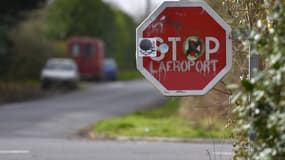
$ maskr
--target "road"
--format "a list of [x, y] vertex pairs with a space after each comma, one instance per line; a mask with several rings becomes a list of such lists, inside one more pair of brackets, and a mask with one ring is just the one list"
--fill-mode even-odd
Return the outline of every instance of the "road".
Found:
[[86, 89], [63, 95], [50, 97], [38, 100], [21, 103], [8, 104], [0, 106], [0, 160], [61, 160], [65, 159], [72, 160], [92, 160], [96, 159], [101, 160], [119, 159], [126, 160], [140, 160], [151, 159], [155, 160], [178, 159], [209, 160], [208, 152], [213, 158], [214, 155], [220, 159], [230, 159], [231, 155], [231, 146], [224, 144], [197, 144], [175, 143], [153, 142], [126, 142], [104, 141], [93, 141], [77, 137], [78, 131], [98, 120], [121, 115], [141, 109], [147, 108], [156, 103], [164, 102], [165, 98], [160, 95], [150, 84], [143, 80], [136, 80], [135, 81], [108, 83], [89, 85]]

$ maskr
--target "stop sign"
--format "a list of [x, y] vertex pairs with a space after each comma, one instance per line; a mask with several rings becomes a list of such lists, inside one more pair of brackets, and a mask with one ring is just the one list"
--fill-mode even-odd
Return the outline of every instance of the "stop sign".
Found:
[[231, 42], [230, 37], [231, 29], [217, 13], [204, 2], [200, 1], [198, 2], [164, 2], [148, 17], [137, 27], [136, 36], [136, 56], [137, 68], [145, 77], [148, 80], [165, 95], [170, 96], [203, 95], [215, 86], [231, 68]]

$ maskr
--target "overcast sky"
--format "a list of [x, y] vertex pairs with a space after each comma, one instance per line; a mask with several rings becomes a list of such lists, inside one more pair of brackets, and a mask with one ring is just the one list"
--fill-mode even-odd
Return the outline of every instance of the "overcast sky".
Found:
[[[137, 19], [143, 17], [145, 15], [146, 11], [146, 5], [148, 0], [102, 0], [104, 1], [112, 4], [116, 6], [130, 15]], [[150, 2], [151, 9], [149, 10], [153, 10], [155, 8], [161, 3], [166, 0], [149, 0]]]

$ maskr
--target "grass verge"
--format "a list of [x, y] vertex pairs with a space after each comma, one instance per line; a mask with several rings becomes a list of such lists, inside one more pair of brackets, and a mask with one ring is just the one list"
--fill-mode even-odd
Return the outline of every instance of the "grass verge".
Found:
[[39, 82], [37, 81], [25, 81], [21, 82], [15, 81], [0, 81], [0, 104], [3, 103], [13, 102], [22, 101], [39, 97], [43, 96], [42, 95], [42, 93], [39, 86], [40, 86]]
[[229, 138], [231, 133], [229, 129], [225, 129], [225, 122], [216, 120], [215, 122], [211, 122], [212, 125], [207, 125], [210, 123], [200, 123], [205, 125], [196, 126], [188, 119], [183, 118], [178, 115], [178, 108], [179, 98], [175, 98], [169, 100], [161, 107], [149, 110], [135, 112], [135, 113], [122, 117], [99, 121], [92, 127], [92, 131], [95, 136], [102, 136], [106, 138], [112, 138], [118, 136], [141, 137], [163, 137], [186, 138]]

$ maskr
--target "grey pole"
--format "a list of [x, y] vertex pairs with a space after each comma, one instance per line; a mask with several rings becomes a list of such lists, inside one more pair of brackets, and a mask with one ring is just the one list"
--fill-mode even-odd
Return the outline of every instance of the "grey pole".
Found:
[[[258, 55], [254, 53], [254, 55], [251, 51], [252, 47], [252, 43], [250, 41], [249, 50], [249, 63], [248, 70], [249, 70], [248, 74], [249, 74], [248, 76], [249, 80], [253, 78], [255, 75], [255, 74], [259, 69], [259, 57]], [[249, 142], [254, 141], [255, 139], [255, 134], [256, 134], [253, 127], [253, 115], [254, 117], [253, 113], [251, 113], [250, 126], [250, 128], [248, 134]], [[252, 153], [253, 151], [251, 145], [249, 145], [249, 153]], [[249, 95], [249, 103], [251, 100], [251, 95]]]

